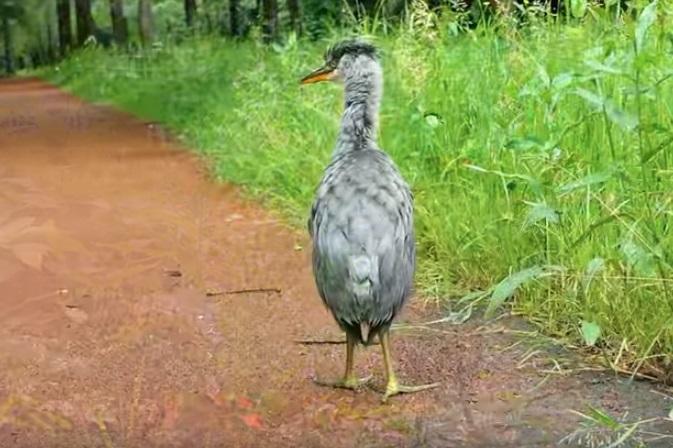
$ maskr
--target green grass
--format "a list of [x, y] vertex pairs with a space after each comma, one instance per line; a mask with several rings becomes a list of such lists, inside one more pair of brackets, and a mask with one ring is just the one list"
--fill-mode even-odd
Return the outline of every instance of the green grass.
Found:
[[[614, 366], [663, 378], [673, 361], [673, 144], [673, 65], [672, 10], [661, 6], [637, 52], [634, 45], [637, 23], [629, 17], [619, 21], [599, 15], [574, 24], [534, 23], [522, 30], [498, 24], [455, 36], [444, 21], [433, 33], [412, 21], [402, 30], [375, 38], [383, 50], [386, 81], [381, 123], [381, 146], [392, 155], [415, 191], [420, 265], [417, 282], [427, 297], [466, 298], [488, 304], [491, 312], [503, 301], [548, 333], [579, 345], [590, 345]], [[326, 42], [288, 41], [287, 45], [268, 48], [255, 44], [202, 39], [141, 54], [130, 55], [93, 49], [82, 51], [47, 74], [51, 79], [90, 99], [110, 101], [128, 110], [164, 122], [210, 160], [217, 178], [241, 185], [266, 201], [299, 226], [304, 224], [315, 187], [333, 148], [341, 107], [340, 87], [333, 85], [298, 86], [298, 78], [319, 64]]]

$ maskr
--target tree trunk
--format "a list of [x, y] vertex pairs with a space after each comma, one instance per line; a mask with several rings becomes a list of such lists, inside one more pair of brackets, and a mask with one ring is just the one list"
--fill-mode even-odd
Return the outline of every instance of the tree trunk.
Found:
[[208, 34], [212, 33], [213, 29], [213, 20], [210, 12], [206, 11], [203, 16], [204, 18], [204, 24], [206, 33]]
[[124, 7], [123, 0], [109, 0], [110, 6], [110, 13], [114, 38], [117, 45], [124, 46], [128, 40], [128, 25], [126, 17], [124, 15]]
[[70, 0], [57, 0], [57, 6], [58, 28], [60, 52], [62, 56], [66, 56], [72, 45], [72, 35], [71, 12]]
[[138, 5], [139, 9], [138, 13], [140, 37], [144, 46], [152, 43], [154, 36], [154, 21], [151, 0], [138, 0]]
[[262, 0], [255, 0], [255, 6], [253, 10], [254, 18], [255, 16], [255, 21], [257, 22], [261, 16], [261, 8]]
[[396, 18], [401, 16], [405, 11], [408, 2], [405, 0], [396, 0], [386, 4], [387, 8], [386, 13], [388, 17], [394, 17]]
[[230, 34], [235, 37], [238, 37], [240, 34], [239, 13], [240, 7], [240, 0], [229, 0], [229, 8], [230, 30]]
[[78, 45], [82, 46], [88, 38], [94, 34], [94, 21], [91, 12], [91, 0], [75, 0], [76, 17], [77, 27], [77, 39]]
[[10, 75], [14, 74], [13, 56], [12, 51], [13, 47], [11, 31], [11, 26], [10, 21], [8, 15], [4, 14], [2, 18], [3, 35], [4, 55], [4, 60], [5, 70], [6, 74]]
[[278, 7], [277, 0], [263, 0], [262, 4], [263, 12], [263, 24], [262, 28], [263, 40], [267, 43], [271, 42], [277, 38], [278, 26]]
[[348, 0], [347, 3], [348, 5], [355, 14], [356, 17], [361, 18], [364, 16], [372, 16], [376, 10], [377, 6], [377, 0]]
[[197, 11], [197, 7], [196, 0], [184, 0], [184, 5], [186, 25], [190, 28], [193, 27], [196, 16]]
[[290, 26], [293, 31], [298, 35], [302, 35], [302, 28], [301, 7], [300, 0], [287, 0], [287, 7], [289, 12], [290, 20]]
[[48, 62], [53, 62], [56, 60], [57, 56], [56, 46], [54, 42], [53, 23], [53, 10], [48, 10], [46, 17], [46, 35], [47, 43], [46, 41], [47, 51]]

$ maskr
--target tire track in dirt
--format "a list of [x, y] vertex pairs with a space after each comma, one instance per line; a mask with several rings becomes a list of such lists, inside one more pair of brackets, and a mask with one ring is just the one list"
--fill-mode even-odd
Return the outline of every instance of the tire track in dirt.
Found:
[[[414, 382], [442, 380], [441, 389], [379, 404], [379, 395], [367, 390], [357, 393], [327, 390], [314, 386], [310, 378], [340, 375], [343, 362], [342, 345], [301, 345], [296, 340], [342, 338], [316, 294], [311, 277], [309, 257], [305, 235], [288, 229], [257, 206], [241, 199], [233, 188], [209, 182], [201, 164], [170, 140], [160, 129], [110, 108], [87, 104], [37, 79], [0, 81], [0, 447], [153, 447], [435, 446], [442, 447], [551, 446], [577, 426], [577, 419], [565, 411], [591, 402], [618, 410], [635, 409], [635, 415], [660, 415], [671, 403], [645, 385], [627, 386], [608, 377], [565, 376], [554, 375], [547, 381], [530, 367], [515, 368], [523, 353], [503, 349], [512, 338], [478, 329], [476, 324], [435, 328], [441, 332], [404, 332], [393, 339], [402, 377]], [[356, 357], [359, 371], [372, 371], [382, 383], [379, 351], [372, 347]], [[205, 292], [275, 287], [280, 290], [208, 296]], [[424, 313], [418, 307], [410, 313], [415, 321]]]

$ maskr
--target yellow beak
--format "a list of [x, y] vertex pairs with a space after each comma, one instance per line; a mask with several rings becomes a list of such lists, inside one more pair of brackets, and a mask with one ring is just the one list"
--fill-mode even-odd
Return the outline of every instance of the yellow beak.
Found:
[[301, 84], [307, 84], [314, 83], [331, 80], [335, 74], [335, 69], [325, 66], [314, 71], [300, 80]]

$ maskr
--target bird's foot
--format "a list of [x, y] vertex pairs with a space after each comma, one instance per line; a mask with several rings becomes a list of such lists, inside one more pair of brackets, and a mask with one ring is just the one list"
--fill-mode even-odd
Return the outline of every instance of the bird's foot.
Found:
[[427, 390], [435, 388], [440, 386], [440, 383], [435, 383], [423, 385], [413, 386], [408, 386], [399, 384], [396, 380], [388, 382], [387, 386], [382, 398], [382, 402], [386, 403], [390, 397], [401, 394], [413, 393]]
[[343, 389], [358, 390], [372, 379], [372, 375], [362, 378], [358, 378], [354, 376], [346, 377], [339, 380], [327, 381], [317, 379], [313, 379], [315, 383], [320, 386]]

